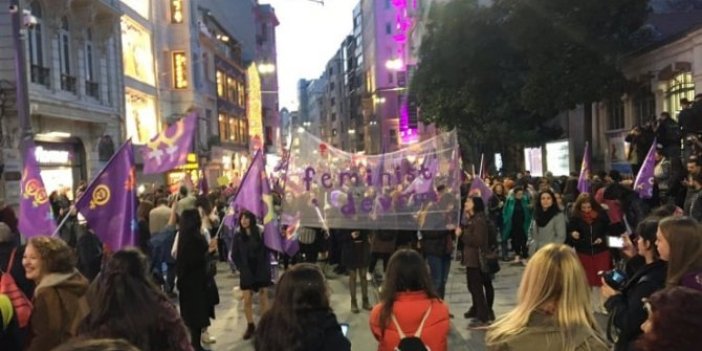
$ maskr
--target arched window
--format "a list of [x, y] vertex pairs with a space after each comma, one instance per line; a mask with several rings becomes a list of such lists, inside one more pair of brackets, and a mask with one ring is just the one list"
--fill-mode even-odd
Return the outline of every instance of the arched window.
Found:
[[27, 39], [31, 77], [31, 81], [39, 84], [48, 85], [49, 74], [48, 69], [44, 69], [43, 44], [43, 23], [42, 8], [38, 1], [34, 1], [30, 5], [31, 14], [36, 18], [36, 24], [29, 28]]

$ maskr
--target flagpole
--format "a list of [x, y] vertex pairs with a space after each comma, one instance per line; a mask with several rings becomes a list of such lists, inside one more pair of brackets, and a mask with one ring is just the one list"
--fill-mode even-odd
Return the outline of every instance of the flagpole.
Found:
[[482, 180], [483, 175], [483, 171], [484, 157], [484, 153], [481, 153], [480, 164], [480, 166], [478, 175]]
[[[97, 181], [107, 168], [113, 161], [116, 156], [121, 152], [121, 150], [131, 143], [131, 138], [129, 138], [111, 157], [105, 165], [85, 188], [88, 189]], [[70, 211], [71, 207], [75, 208], [75, 204], [77, 204], [86, 194], [84, 191], [75, 201], [73, 206], [69, 207], [69, 212], [63, 219], [59, 224], [59, 225], [55, 230], [52, 236], [56, 236], [59, 231], [65, 223], [70, 215]]]

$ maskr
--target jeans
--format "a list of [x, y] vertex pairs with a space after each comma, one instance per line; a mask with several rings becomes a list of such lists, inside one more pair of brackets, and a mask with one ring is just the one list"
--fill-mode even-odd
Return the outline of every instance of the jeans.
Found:
[[429, 266], [432, 282], [437, 292], [442, 299], [444, 299], [445, 293], [445, 288], [447, 281], [450, 269], [451, 261], [451, 256], [447, 255], [439, 256], [431, 255], [426, 256], [426, 260]]

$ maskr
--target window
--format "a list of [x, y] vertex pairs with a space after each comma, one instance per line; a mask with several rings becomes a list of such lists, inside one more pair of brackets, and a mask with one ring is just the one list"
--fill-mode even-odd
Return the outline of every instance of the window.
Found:
[[665, 92], [664, 111], [671, 113], [671, 116], [676, 116], [681, 109], [680, 99], [686, 98], [690, 101], [694, 101], [695, 90], [695, 86], [693, 81], [691, 72], [679, 72], [671, 79], [666, 82]]
[[335, 106], [335, 98], [332, 97], [330, 101], [330, 104], [332, 107]]
[[384, 8], [386, 9], [390, 9], [391, 1], [392, 0], [385, 0], [384, 4]]
[[394, 75], [393, 72], [389, 72], [388, 75], [388, 84], [393, 84], [394, 79]]
[[226, 91], [225, 84], [226, 84], [225, 80], [225, 76], [223, 72], [218, 70], [216, 73], [217, 94], [218, 97], [223, 98], [225, 97], [225, 89]]
[[625, 128], [624, 103], [618, 98], [609, 101], [607, 105], [608, 114], [609, 120], [609, 130], [616, 130]]
[[86, 31], [85, 55], [85, 67], [86, 71], [85, 73], [86, 77], [86, 81], [95, 81], [94, 72], [93, 50], [92, 35], [92, 31], [89, 27]]
[[70, 66], [70, 39], [68, 19], [65, 16], [61, 18], [61, 28], [59, 32], [59, 43], [60, 71], [62, 75], [70, 75], [71, 71]]
[[385, 27], [385, 31], [388, 35], [392, 34], [392, 27], [391, 23], [386, 23]]
[[395, 129], [390, 129], [389, 132], [390, 143], [392, 144], [396, 144], [398, 143], [397, 132]]
[[224, 114], [219, 114], [218, 118], [218, 122], [220, 139], [221, 142], [228, 142], [229, 140], [228, 128], [227, 121], [227, 116]]
[[171, 4], [171, 23], [175, 24], [179, 24], [183, 22], [183, 16], [184, 18], [183, 9], [183, 0], [170, 0]]
[[336, 129], [332, 129], [332, 136], [336, 136], [337, 134], [337, 130]]
[[227, 77], [227, 85], [228, 89], [227, 99], [231, 102], [236, 102], [238, 93], [237, 92], [237, 85], [233, 78], [229, 77]]
[[233, 118], [230, 117], [228, 121], [230, 134], [230, 138], [229, 138], [231, 142], [238, 142], [238, 132], [237, 119]]
[[332, 113], [331, 116], [331, 120], [332, 122], [336, 121], [337, 116], [336, 113]]
[[634, 98], [634, 105], [636, 124], [638, 125], [642, 125], [648, 121], [655, 120], [656, 109], [655, 96], [651, 90], [650, 85], [645, 85], [638, 90]]
[[42, 12], [41, 7], [38, 1], [34, 1], [31, 5], [30, 10], [32, 14], [38, 22], [33, 26], [29, 28], [29, 39], [28, 41], [30, 60], [31, 65], [42, 67], [43, 65], [43, 56], [42, 33], [43, 22], [42, 19]]

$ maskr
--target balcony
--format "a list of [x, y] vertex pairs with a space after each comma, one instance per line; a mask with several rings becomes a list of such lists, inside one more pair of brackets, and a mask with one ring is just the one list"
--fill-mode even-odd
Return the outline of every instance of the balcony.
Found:
[[78, 92], [77, 91], [77, 81], [76, 77], [67, 75], [62, 73], [61, 78], [61, 90], [68, 91], [74, 93]]
[[36, 65], [31, 65], [30, 74], [31, 82], [42, 85], [48, 88], [50, 87], [50, 69], [46, 68]]
[[99, 100], [100, 96], [99, 95], [99, 83], [95, 82], [87, 81], [85, 83], [86, 95], [94, 98], [98, 100]]

